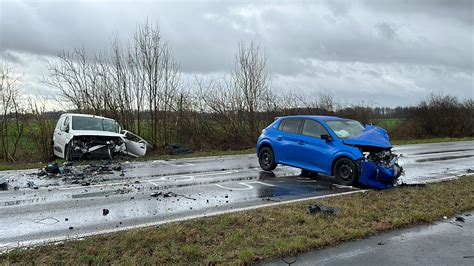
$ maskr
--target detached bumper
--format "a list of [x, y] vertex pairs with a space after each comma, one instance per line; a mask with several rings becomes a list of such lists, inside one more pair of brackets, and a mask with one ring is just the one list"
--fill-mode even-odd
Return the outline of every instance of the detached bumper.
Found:
[[368, 161], [360, 161], [360, 170], [359, 183], [366, 186], [377, 189], [384, 189], [388, 188], [393, 187], [402, 173], [402, 169], [397, 163], [389, 168], [382, 166], [377, 166], [374, 162]]

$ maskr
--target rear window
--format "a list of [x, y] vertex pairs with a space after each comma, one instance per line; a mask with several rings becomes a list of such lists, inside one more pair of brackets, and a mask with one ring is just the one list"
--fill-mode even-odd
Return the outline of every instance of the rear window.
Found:
[[280, 125], [279, 129], [286, 132], [298, 134], [299, 132], [299, 127], [301, 120], [301, 119], [292, 118], [288, 118], [288, 119], [283, 120]]

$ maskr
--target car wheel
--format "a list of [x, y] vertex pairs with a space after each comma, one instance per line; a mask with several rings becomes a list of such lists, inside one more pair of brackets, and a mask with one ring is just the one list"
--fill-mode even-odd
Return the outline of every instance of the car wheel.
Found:
[[358, 171], [356, 166], [354, 162], [351, 160], [347, 158], [342, 158], [337, 160], [334, 166], [334, 174], [337, 182], [342, 185], [346, 185], [348, 186], [353, 185], [357, 181]]
[[259, 153], [259, 162], [260, 166], [263, 170], [270, 171], [274, 170], [276, 168], [277, 164], [275, 163], [275, 159], [274, 154], [272, 149], [268, 147], [265, 147], [261, 149]]

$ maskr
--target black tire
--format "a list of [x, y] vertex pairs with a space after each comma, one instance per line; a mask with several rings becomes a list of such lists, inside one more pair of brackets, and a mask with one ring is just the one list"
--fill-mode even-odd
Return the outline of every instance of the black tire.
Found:
[[334, 165], [334, 169], [333, 169], [336, 180], [338, 184], [349, 186], [353, 185], [357, 182], [358, 176], [358, 170], [355, 163], [350, 159], [346, 158], [339, 158]]
[[261, 168], [266, 171], [271, 171], [275, 169], [277, 165], [275, 162], [275, 159], [274, 154], [272, 149], [268, 147], [264, 147], [260, 150], [259, 155], [259, 163]]

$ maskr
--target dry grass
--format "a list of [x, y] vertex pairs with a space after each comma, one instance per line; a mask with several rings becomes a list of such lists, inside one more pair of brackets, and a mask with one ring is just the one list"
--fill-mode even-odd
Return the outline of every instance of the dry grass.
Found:
[[[60, 262], [67, 264], [136, 264], [180, 264], [213, 263], [246, 263], [268, 258], [273, 258], [333, 245], [349, 240], [363, 238], [382, 231], [411, 226], [423, 223], [430, 223], [444, 216], [451, 216], [461, 211], [474, 209], [474, 176], [470, 175], [456, 180], [433, 184], [422, 187], [403, 187], [381, 191], [375, 191], [279, 206], [166, 225], [159, 228], [148, 228], [92, 237], [79, 241], [69, 241], [61, 244], [40, 246], [28, 249], [17, 249], [0, 256], [0, 260], [5, 264], [16, 263], [39, 264]], [[340, 212], [333, 216], [312, 215], [307, 212], [308, 203], [340, 208]]]

